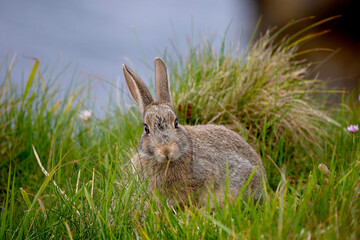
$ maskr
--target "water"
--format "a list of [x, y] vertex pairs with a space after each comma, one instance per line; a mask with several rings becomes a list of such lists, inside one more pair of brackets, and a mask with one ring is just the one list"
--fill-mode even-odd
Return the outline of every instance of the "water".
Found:
[[[11, 76], [15, 83], [21, 85], [22, 78], [30, 73], [33, 61], [24, 56], [35, 57], [39, 59], [41, 68], [53, 67], [58, 59], [57, 70], [60, 71], [66, 64], [70, 63], [70, 67], [62, 79], [61, 88], [65, 91], [72, 80], [71, 75], [77, 69], [81, 76], [88, 74], [95, 75], [110, 81], [119, 80], [122, 85], [124, 81], [122, 73], [121, 64], [126, 63], [136, 71], [144, 80], [153, 75], [153, 59], [167, 49], [171, 56], [175, 56], [169, 40], [174, 42], [179, 52], [185, 56], [187, 45], [186, 38], [192, 35], [197, 42], [201, 39], [216, 39], [215, 45], [219, 43], [230, 23], [230, 36], [242, 36], [241, 43], [243, 47], [247, 44], [257, 19], [255, 8], [250, 0], [244, 1], [229, 0], [219, 1], [214, 0], [152, 1], [120, 1], [110, 0], [104, 1], [82, 0], [73, 1], [65, 0], [59, 1], [37, 0], [1, 0], [0, 5], [0, 56], [1, 60], [8, 52], [11, 56], [17, 52], [16, 64]], [[104, 84], [95, 88], [94, 95], [103, 102], [107, 99], [110, 85]], [[82, 77], [75, 77], [76, 81], [84, 81]]]

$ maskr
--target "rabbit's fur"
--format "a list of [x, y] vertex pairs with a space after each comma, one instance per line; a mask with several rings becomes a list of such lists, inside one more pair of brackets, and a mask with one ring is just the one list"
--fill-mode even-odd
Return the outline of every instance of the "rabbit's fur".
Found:
[[168, 204], [173, 205], [176, 201], [181, 204], [186, 204], [189, 195], [195, 200], [203, 204], [206, 202], [208, 189], [214, 191], [217, 200], [222, 202], [227, 178], [227, 166], [228, 170], [231, 197], [236, 198], [254, 169], [257, 168], [245, 192], [245, 196], [250, 193], [254, 194], [254, 199], [257, 200], [261, 196], [262, 183], [266, 178], [264, 167], [259, 157], [249, 144], [237, 133], [219, 125], [207, 125], [185, 126], [176, 123], [177, 119], [172, 105], [166, 66], [160, 58], [154, 59], [156, 80], [155, 88], [157, 101], [154, 101], [148, 89], [142, 80], [127, 66], [123, 65], [123, 69], [127, 85], [133, 97], [137, 103], [144, 123], [145, 129], [140, 141], [137, 154], [132, 158], [132, 163], [137, 173], [144, 179], [149, 179], [148, 190], [150, 194], [155, 188], [166, 197]]

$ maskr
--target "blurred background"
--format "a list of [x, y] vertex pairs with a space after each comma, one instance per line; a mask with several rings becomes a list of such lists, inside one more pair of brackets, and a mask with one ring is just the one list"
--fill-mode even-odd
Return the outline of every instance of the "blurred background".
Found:
[[329, 57], [329, 53], [319, 52], [314, 52], [306, 56], [311, 61], [316, 62], [326, 60], [319, 66], [318, 71], [320, 79], [327, 80], [329, 85], [350, 90], [359, 89], [360, 85], [360, 36], [359, 19], [360, 1], [356, 0], [319, 0], [315, 1], [307, 0], [257, 0], [257, 10], [263, 17], [260, 30], [264, 31], [270, 26], [283, 26], [292, 19], [298, 19], [310, 16], [315, 16], [313, 20], [307, 21], [291, 29], [287, 34], [294, 33], [315, 22], [332, 16], [341, 15], [341, 17], [325, 24], [316, 29], [319, 31], [324, 30], [330, 30], [330, 32], [301, 47], [302, 49], [317, 48], [329, 48], [336, 51]]
[[[357, 15], [360, 5], [357, 0], [320, 0], [316, 1], [304, 0], [202, 0], [192, 1], [188, 0], [178, 1], [121, 1], [111, 0], [103, 1], [83, 0], [71, 1], [67, 0], [57, 1], [36, 0], [32, 1], [20, 0], [1, 0], [0, 5], [0, 59], [10, 56], [5, 64], [9, 65], [11, 58], [16, 54], [15, 67], [12, 72], [12, 80], [21, 87], [29, 74], [34, 61], [26, 57], [35, 57], [39, 59], [42, 70], [61, 72], [66, 66], [66, 73], [61, 76], [61, 88], [64, 92], [73, 81], [84, 81], [89, 74], [121, 85], [123, 81], [121, 64], [126, 63], [131, 67], [145, 80], [153, 76], [153, 59], [167, 51], [174, 59], [177, 51], [185, 58], [188, 44], [209, 40], [214, 42], [214, 47], [218, 48], [228, 28], [228, 37], [245, 49], [261, 15], [263, 17], [258, 31], [263, 32], [270, 28], [280, 28], [291, 20], [311, 16], [316, 17], [291, 28], [286, 34], [294, 33], [316, 21], [339, 14], [343, 16], [320, 26], [317, 30], [331, 29], [331, 32], [311, 42], [302, 48], [330, 48], [336, 50], [335, 54], [316, 52], [306, 55], [309, 61], [321, 61], [327, 59], [317, 70], [320, 78], [326, 80], [331, 85], [341, 89], [353, 89], [359, 87], [360, 73], [360, 33]], [[101, 80], [94, 90], [94, 95], [105, 106], [110, 86]], [[1, 76], [5, 76], [2, 71]]]

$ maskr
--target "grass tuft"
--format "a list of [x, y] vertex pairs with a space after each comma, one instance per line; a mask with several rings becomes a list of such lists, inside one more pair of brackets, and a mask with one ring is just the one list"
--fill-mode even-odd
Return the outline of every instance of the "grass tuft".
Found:
[[278, 31], [271, 35], [269, 31], [256, 41], [249, 45], [247, 52], [241, 53], [238, 49], [230, 48], [226, 51], [224, 47], [217, 51], [208, 42], [196, 47], [191, 46], [185, 61], [172, 62], [172, 70], [171, 74], [174, 102], [178, 104], [176, 108], [183, 120], [190, 124], [202, 124], [213, 123], [226, 125], [236, 131], [255, 144], [261, 153], [266, 154], [270, 147], [285, 142], [288, 146], [305, 149], [312, 145], [312, 149], [320, 146], [322, 140], [329, 137], [327, 129], [323, 127], [325, 122], [339, 128], [340, 124], [328, 116], [328, 112], [323, 111], [325, 106], [314, 98], [314, 94], [323, 91], [323, 83], [309, 74], [312, 64], [294, 57], [299, 44], [317, 35], [309, 33], [299, 39], [284, 39], [280, 44], [276, 44], [273, 35], [278, 35]]

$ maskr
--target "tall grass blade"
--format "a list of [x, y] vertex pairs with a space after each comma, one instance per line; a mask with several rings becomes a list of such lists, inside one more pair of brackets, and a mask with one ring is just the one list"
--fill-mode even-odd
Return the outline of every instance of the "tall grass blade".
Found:
[[73, 239], [70, 227], [69, 226], [65, 220], [64, 219], [64, 224], [65, 226], [70, 240], [74, 240]]
[[31, 206], [31, 203], [27, 193], [26, 192], [23, 188], [20, 188], [20, 192], [26, 205], [29, 210]]
[[16, 168], [15, 166], [14, 170], [12, 182], [11, 194], [10, 207], [9, 211], [10, 215], [9, 224], [9, 229], [13, 230], [13, 218], [15, 214], [15, 208], [14, 210], [15, 202], [15, 178], [16, 172]]
[[[6, 199], [3, 203], [1, 214], [1, 222], [0, 235], [0, 239], [3, 239], [6, 225], [7, 222], [6, 222], [8, 215], [8, 204], [10, 192], [11, 180], [11, 166], [10, 164], [8, 175], [8, 181], [7, 188]], [[14, 191], [14, 189], [11, 190]]]
[[209, 220], [213, 223], [215, 224], [230, 235], [233, 236], [235, 235], [233, 231], [228, 227], [223, 224], [219, 221], [209, 215], [205, 213], [202, 213], [202, 214], [205, 218]]
[[24, 91], [22, 99], [22, 105], [23, 105], [29, 92], [32, 85], [34, 81], [35, 76], [39, 65], [39, 60], [35, 58], [30, 58], [36, 61], [35, 62], [32, 69], [27, 81]]

